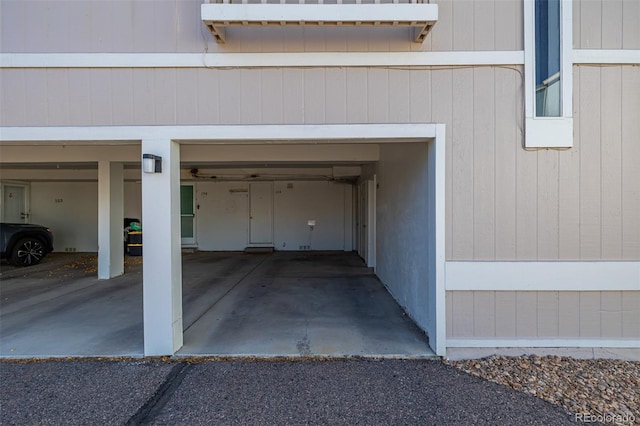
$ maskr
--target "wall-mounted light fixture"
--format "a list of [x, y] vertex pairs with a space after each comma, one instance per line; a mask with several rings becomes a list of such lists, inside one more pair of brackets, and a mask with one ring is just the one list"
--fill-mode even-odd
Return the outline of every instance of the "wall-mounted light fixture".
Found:
[[143, 154], [142, 164], [142, 168], [144, 173], [162, 173], [162, 157], [151, 154]]

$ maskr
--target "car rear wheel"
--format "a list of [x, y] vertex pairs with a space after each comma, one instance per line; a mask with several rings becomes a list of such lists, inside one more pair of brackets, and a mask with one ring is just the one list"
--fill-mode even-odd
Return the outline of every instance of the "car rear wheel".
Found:
[[45, 248], [42, 242], [36, 238], [23, 238], [17, 242], [12, 251], [10, 259], [10, 263], [16, 266], [28, 266], [38, 264], [46, 254]]

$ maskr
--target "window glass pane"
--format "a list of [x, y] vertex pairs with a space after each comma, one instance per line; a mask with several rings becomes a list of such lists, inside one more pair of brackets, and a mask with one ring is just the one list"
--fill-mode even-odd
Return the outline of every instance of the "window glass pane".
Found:
[[193, 186], [189, 185], [181, 185], [180, 190], [181, 236], [183, 238], [194, 238], [194, 195]]
[[180, 208], [181, 214], [194, 214], [193, 203], [193, 186], [189, 185], [184, 185], [180, 187]]
[[194, 216], [181, 216], [181, 237], [184, 238], [193, 238], [194, 234]]
[[543, 117], [554, 117], [561, 116], [561, 96], [560, 65], [561, 61], [560, 48], [560, 0], [535, 0], [535, 53], [536, 111], [536, 116]]

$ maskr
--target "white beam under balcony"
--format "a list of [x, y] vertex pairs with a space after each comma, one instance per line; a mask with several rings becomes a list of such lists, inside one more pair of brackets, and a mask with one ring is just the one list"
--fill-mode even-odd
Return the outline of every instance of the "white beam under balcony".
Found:
[[201, 18], [218, 43], [225, 43], [225, 28], [231, 26], [376, 26], [396, 26], [413, 27], [415, 42], [422, 43], [438, 18], [438, 5], [426, 3], [367, 3], [363, 2], [355, 4], [317, 4], [301, 3], [297, 4], [271, 3], [206, 3], [201, 5]]

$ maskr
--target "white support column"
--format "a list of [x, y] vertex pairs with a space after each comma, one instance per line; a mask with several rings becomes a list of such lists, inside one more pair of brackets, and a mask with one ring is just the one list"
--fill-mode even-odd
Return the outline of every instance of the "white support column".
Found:
[[429, 271], [429, 301], [430, 325], [428, 330], [430, 345], [437, 355], [446, 356], [446, 310], [445, 287], [445, 165], [445, 124], [436, 124], [436, 137], [429, 143], [428, 158], [429, 179], [428, 200], [429, 209], [428, 226], [430, 236], [428, 253]]
[[107, 279], [124, 274], [123, 222], [124, 211], [123, 206], [124, 191], [123, 184], [123, 164], [106, 160], [98, 161], [98, 279]]
[[180, 149], [179, 144], [169, 139], [144, 139], [142, 143], [142, 153], [155, 155], [161, 157], [162, 171], [154, 173], [142, 173], [142, 217], [143, 239], [143, 294], [144, 326], [144, 352], [146, 356], [173, 355], [183, 345], [181, 247], [180, 214]]

